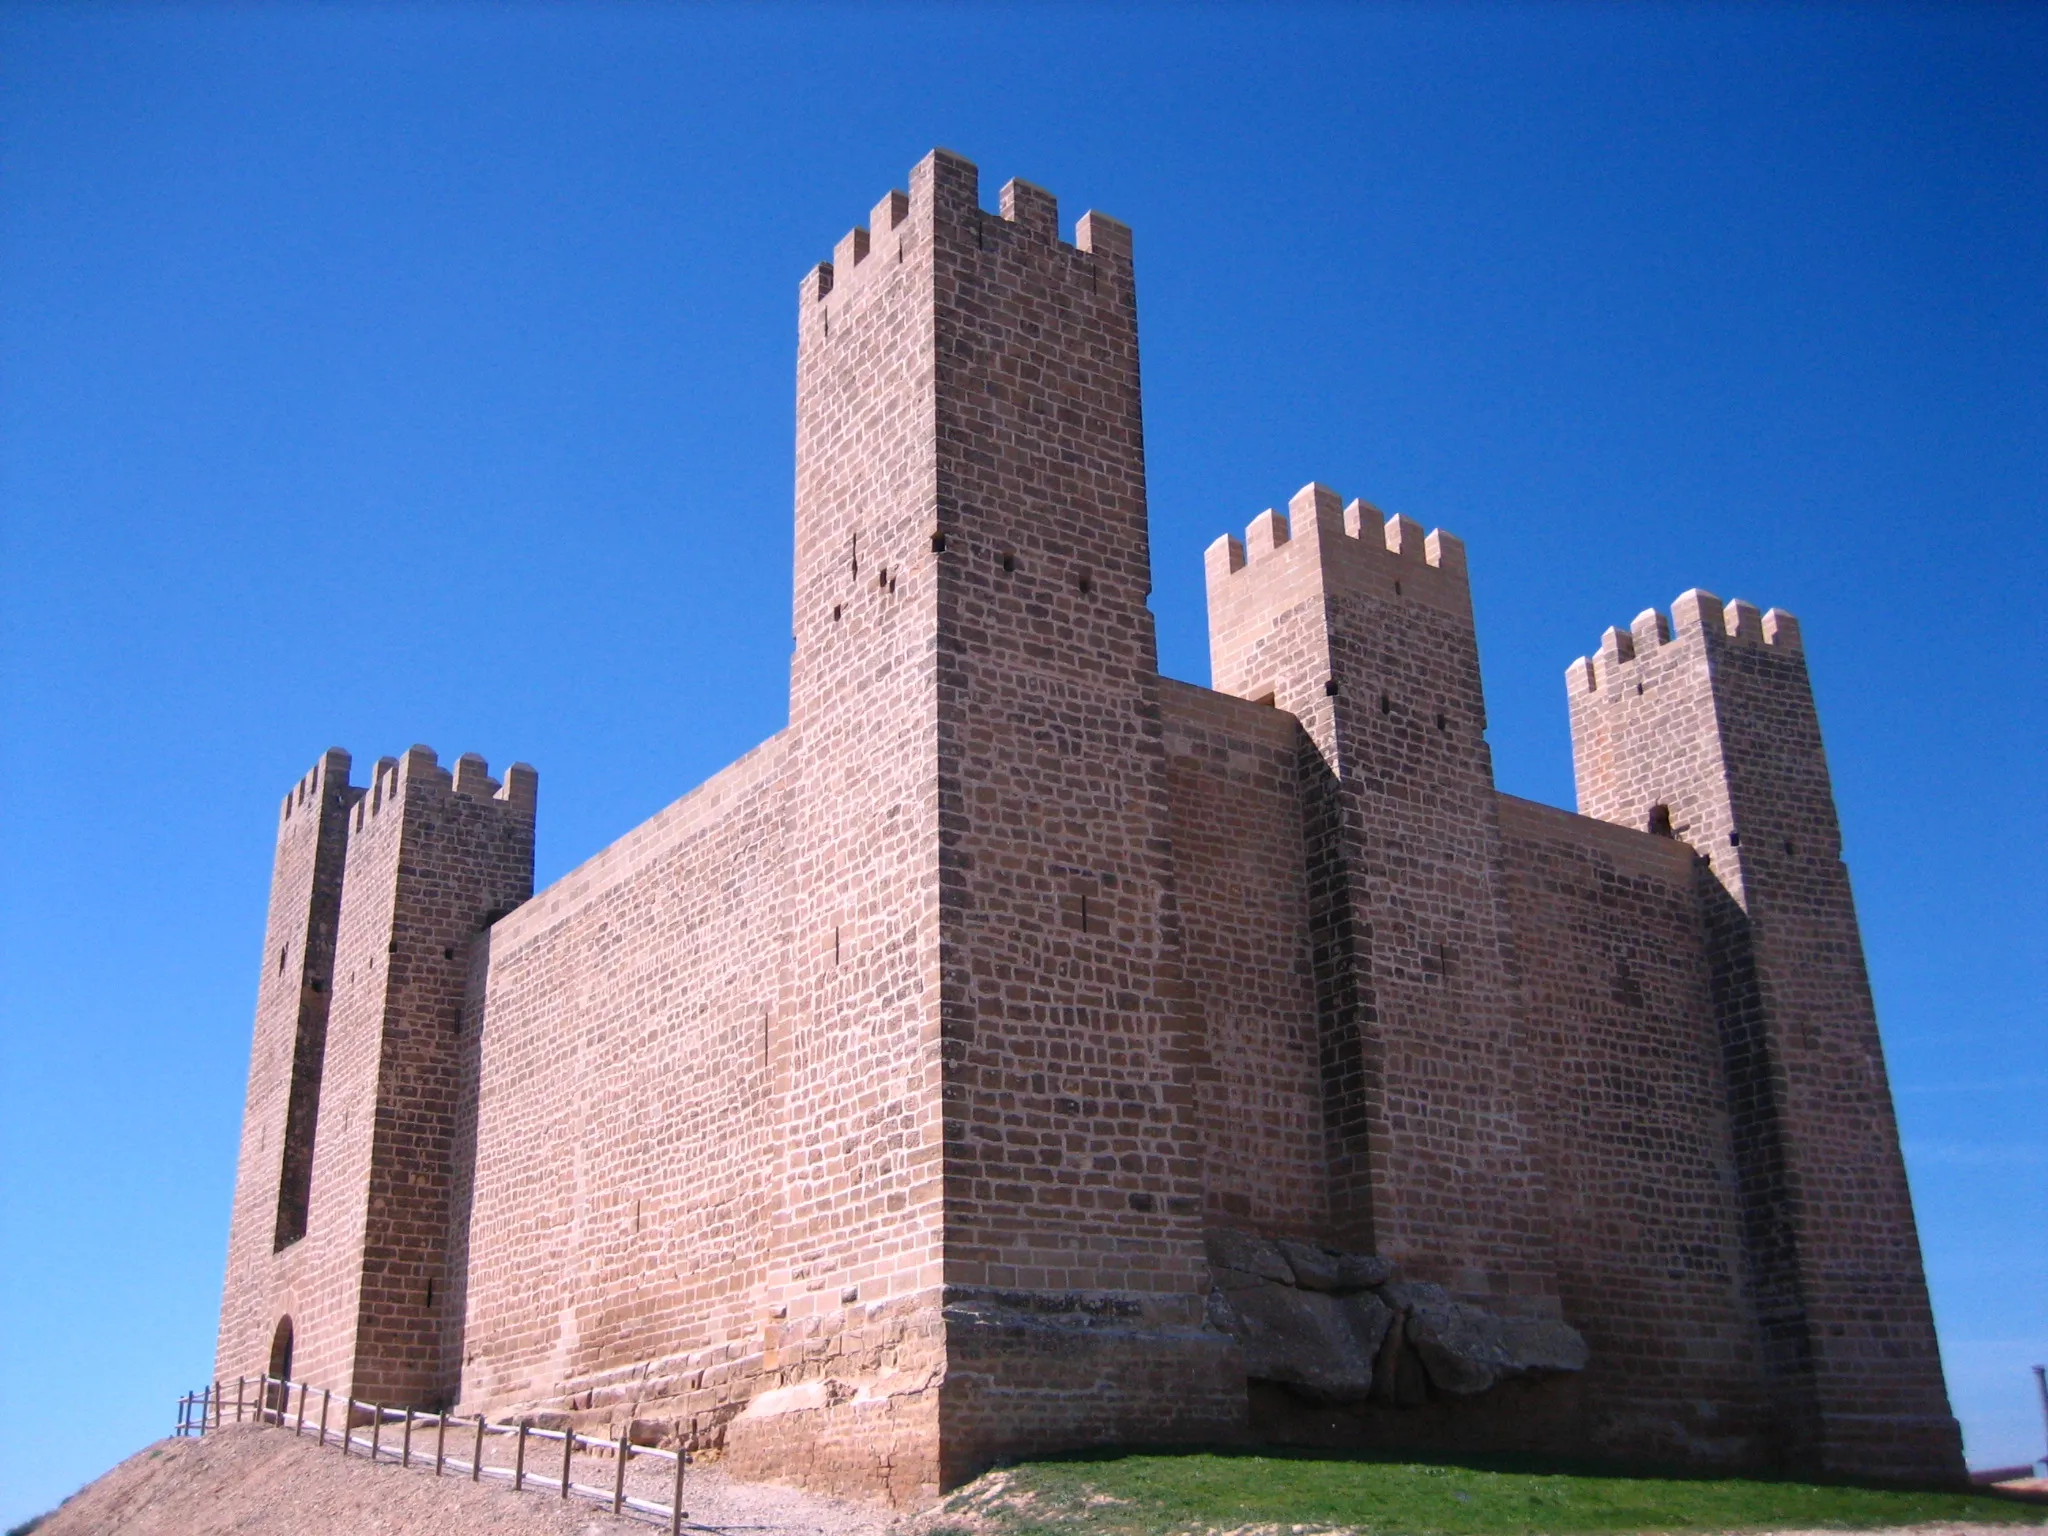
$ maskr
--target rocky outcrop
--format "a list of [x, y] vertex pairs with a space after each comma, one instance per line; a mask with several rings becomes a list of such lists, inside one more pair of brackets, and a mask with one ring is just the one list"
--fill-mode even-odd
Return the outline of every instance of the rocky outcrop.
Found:
[[1454, 1395], [1480, 1394], [1509, 1376], [1583, 1369], [1587, 1346], [1576, 1330], [1556, 1319], [1503, 1317], [1453, 1298], [1439, 1285], [1395, 1280], [1393, 1264], [1377, 1256], [1350, 1254], [1291, 1239], [1271, 1240], [1221, 1227], [1204, 1234], [1213, 1282], [1208, 1304], [1208, 1322], [1236, 1339], [1250, 1378], [1278, 1383], [1318, 1404], [1372, 1402], [1413, 1407], [1433, 1392]]

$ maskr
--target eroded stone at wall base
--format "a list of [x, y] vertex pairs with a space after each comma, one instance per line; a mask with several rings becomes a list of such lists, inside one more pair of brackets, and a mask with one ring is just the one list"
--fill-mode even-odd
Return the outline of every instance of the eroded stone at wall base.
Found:
[[1855, 1415], [1822, 1413], [1819, 1439], [1824, 1449], [1813, 1458], [1815, 1471], [1823, 1475], [1849, 1476], [1920, 1485], [1967, 1487], [1968, 1477], [1957, 1470], [1964, 1465], [1960, 1426], [1952, 1416]]
[[1044, 1293], [948, 1288], [946, 1308], [947, 1368], [941, 1395], [941, 1484], [950, 1491], [1005, 1457], [1111, 1445], [1241, 1444], [1249, 1435], [1243, 1359], [1233, 1339], [1203, 1325], [1197, 1296], [1148, 1297], [1130, 1293]]
[[1290, 1239], [1270, 1240], [1232, 1229], [1211, 1228], [1204, 1235], [1214, 1285], [1206, 1304], [1209, 1325], [1237, 1340], [1250, 1379], [1285, 1386], [1313, 1405], [1374, 1403], [1401, 1408], [1418, 1407], [1435, 1392], [1463, 1398], [1487, 1392], [1507, 1378], [1583, 1371], [1590, 1354], [1579, 1331], [1553, 1316], [1503, 1316], [1454, 1298], [1440, 1285], [1396, 1280], [1387, 1261]]
[[724, 1464], [736, 1477], [796, 1485], [816, 1492], [913, 1508], [928, 1504], [940, 1494], [939, 1420], [940, 1396], [935, 1373], [911, 1371], [857, 1381], [834, 1378], [774, 1389], [756, 1396], [726, 1427]]

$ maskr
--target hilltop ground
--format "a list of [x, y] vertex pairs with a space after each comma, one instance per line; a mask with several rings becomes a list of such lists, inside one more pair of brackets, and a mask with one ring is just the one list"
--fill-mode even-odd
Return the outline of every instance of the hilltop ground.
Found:
[[[2048, 1505], [1962, 1492], [1894, 1490], [1723, 1479], [1656, 1479], [1276, 1454], [1133, 1455], [1042, 1461], [990, 1473], [933, 1510], [913, 1517], [724, 1477], [715, 1467], [692, 1468], [684, 1501], [692, 1531], [769, 1536], [1397, 1536], [1614, 1536], [1626, 1532], [1772, 1531], [1788, 1536], [1863, 1530], [1918, 1536], [2017, 1536], [2014, 1526], [2048, 1524]], [[625, 1536], [650, 1529], [545, 1491], [526, 1491], [349, 1457], [278, 1430], [247, 1425], [149, 1446], [88, 1486], [34, 1528], [38, 1536], [295, 1536], [306, 1530], [347, 1531], [353, 1536]], [[578, 1464], [575, 1481], [608, 1486], [607, 1466]], [[543, 1455], [529, 1463], [537, 1483], [559, 1464]]]

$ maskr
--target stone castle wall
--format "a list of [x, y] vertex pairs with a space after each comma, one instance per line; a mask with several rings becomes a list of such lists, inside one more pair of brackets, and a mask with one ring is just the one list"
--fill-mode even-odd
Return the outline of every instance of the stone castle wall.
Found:
[[[1051, 194], [1017, 181], [985, 212], [972, 165], [935, 151], [801, 285], [790, 726], [542, 893], [530, 897], [534, 778], [415, 750], [355, 789], [335, 752], [289, 796], [281, 821], [217, 1364], [229, 1376], [266, 1370], [289, 1333], [293, 1374], [389, 1401], [573, 1418], [719, 1451], [739, 1473], [915, 1505], [1001, 1457], [1093, 1444], [1272, 1437], [1322, 1444], [1544, 1450], [1734, 1466], [1949, 1475], [1958, 1467], [1812, 701], [1791, 620], [1691, 594], [1570, 672], [1582, 816], [1496, 792], [1462, 544], [1313, 485], [1208, 552], [1214, 690], [1160, 678], [1155, 661], [1131, 235], [1093, 213], [1064, 241]], [[1226, 1292], [1216, 1254], [1253, 1254]]]

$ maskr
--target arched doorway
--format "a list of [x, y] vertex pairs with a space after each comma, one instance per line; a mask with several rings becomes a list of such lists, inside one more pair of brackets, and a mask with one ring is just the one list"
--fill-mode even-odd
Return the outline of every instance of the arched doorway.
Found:
[[289, 1383], [291, 1379], [294, 1335], [293, 1324], [289, 1315], [284, 1315], [278, 1322], [274, 1331], [266, 1374], [271, 1379], [264, 1392], [264, 1407], [281, 1422], [289, 1399]]

